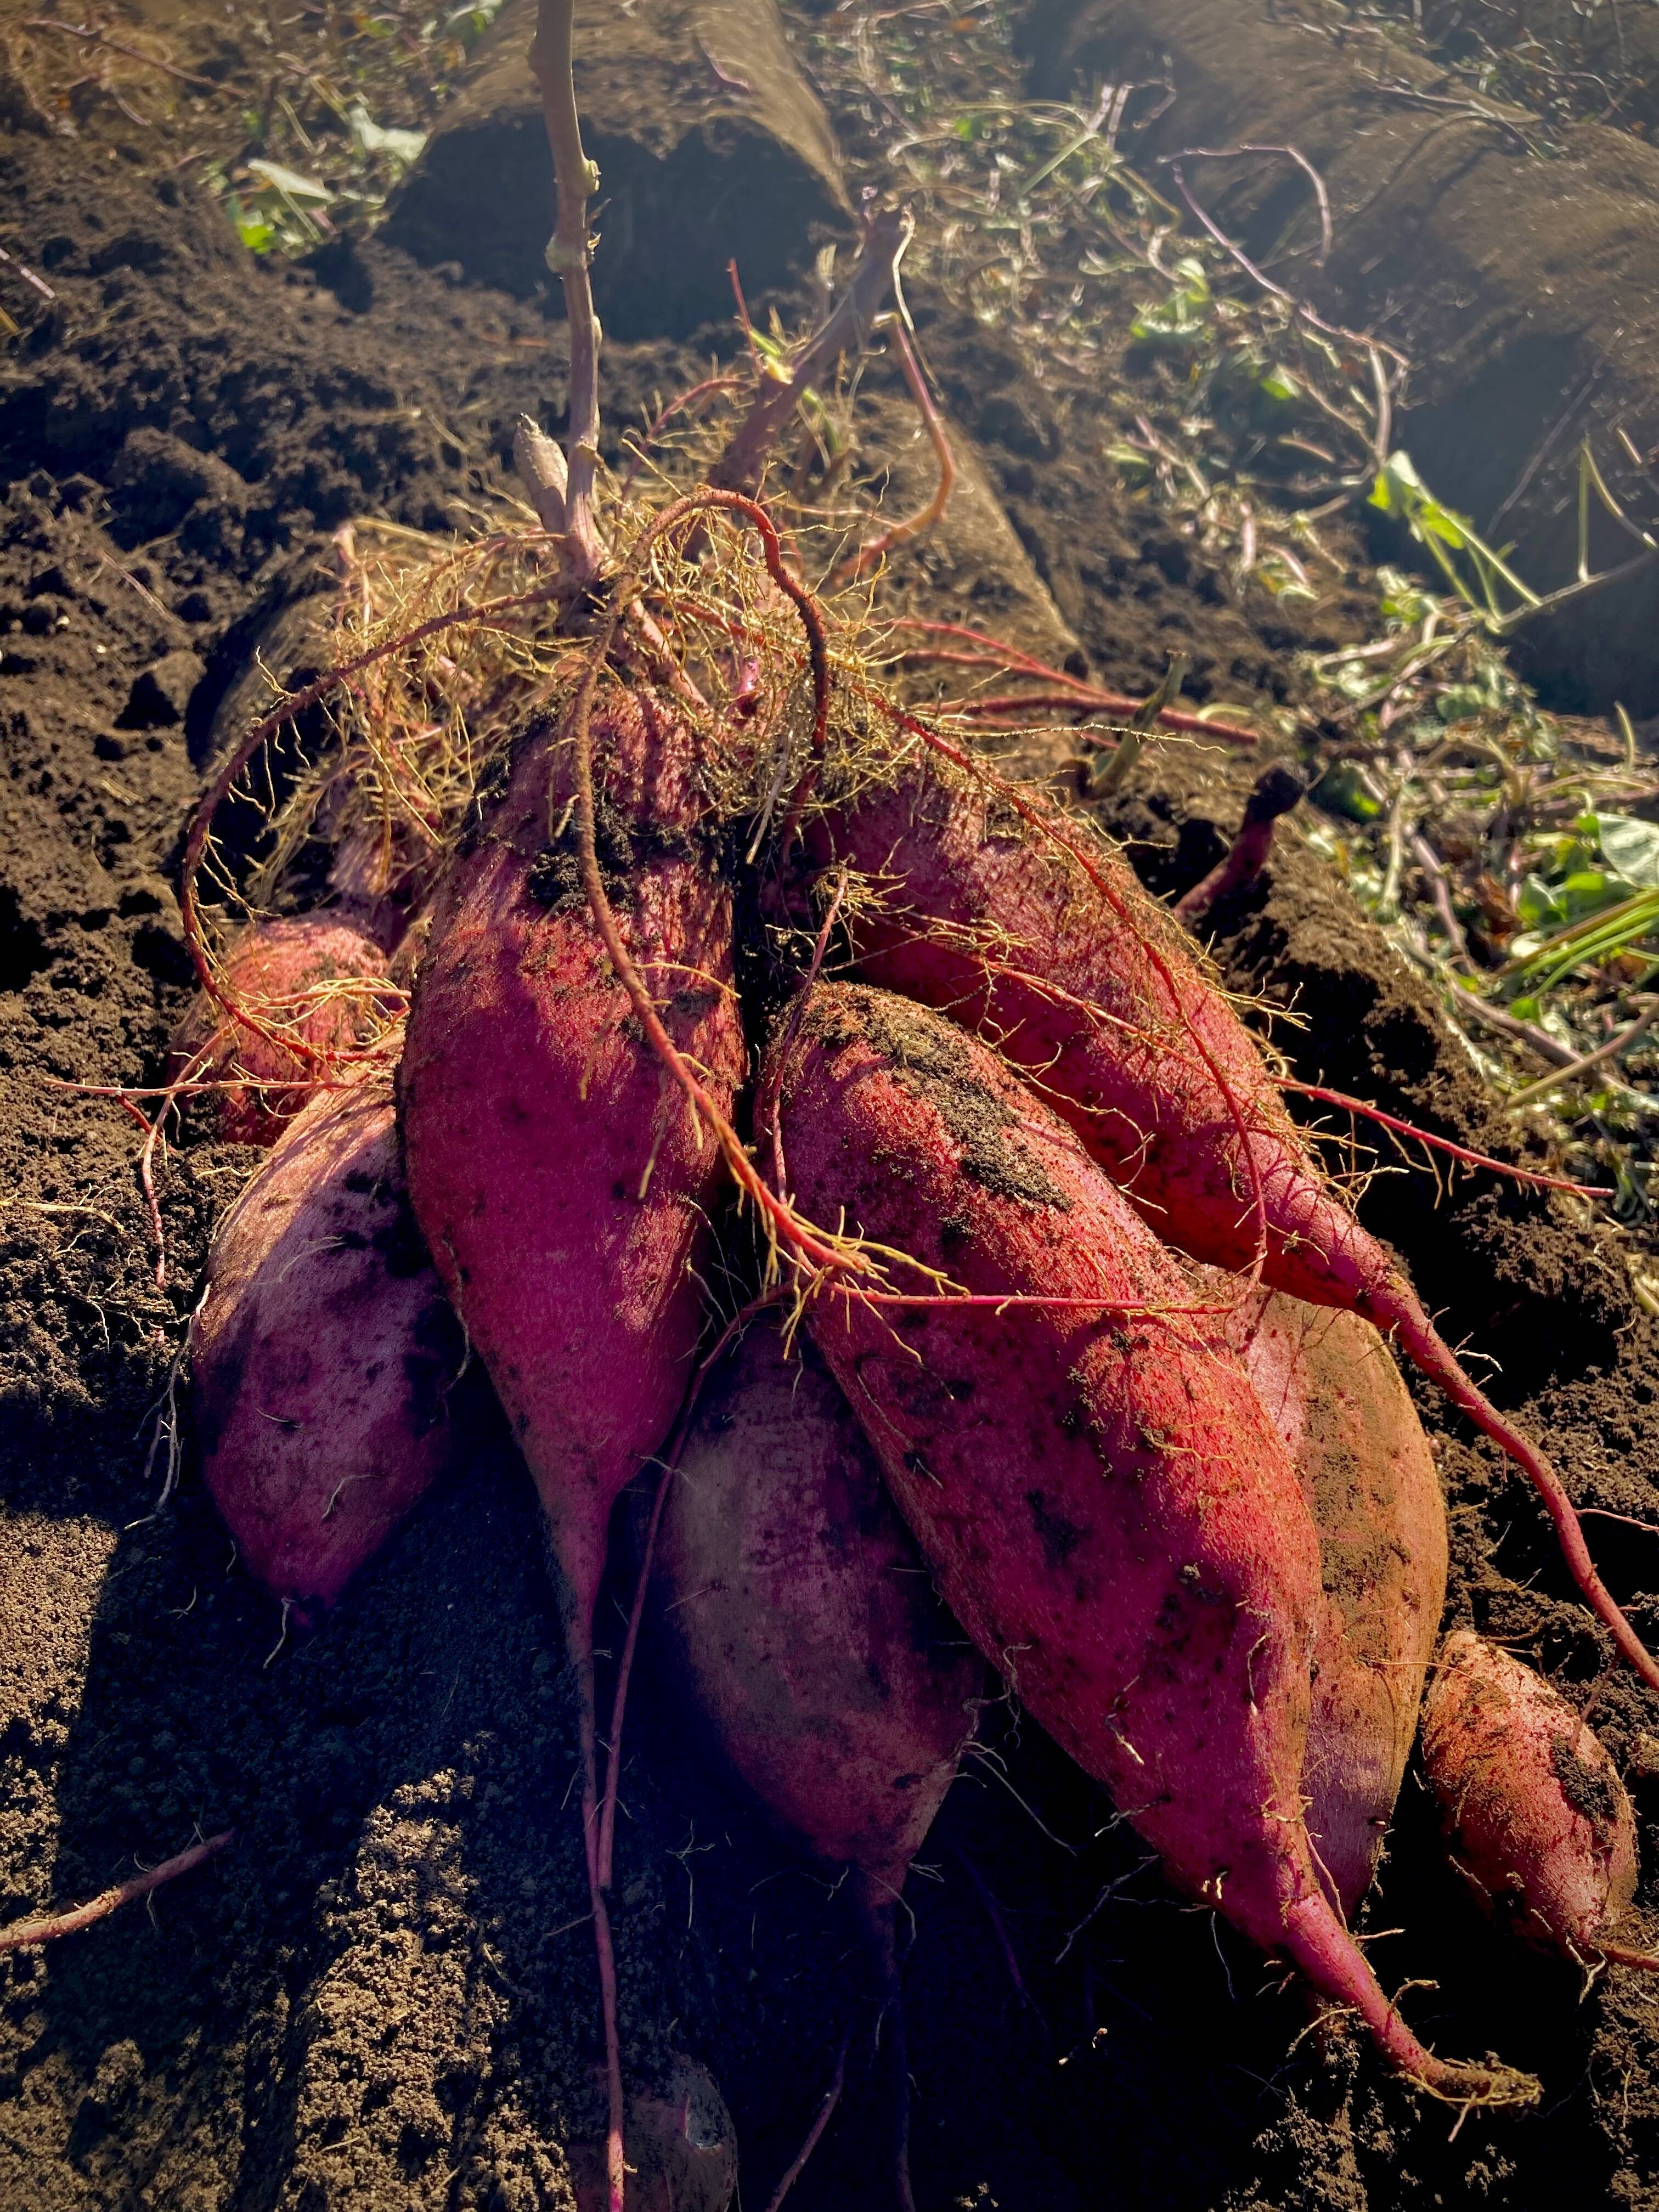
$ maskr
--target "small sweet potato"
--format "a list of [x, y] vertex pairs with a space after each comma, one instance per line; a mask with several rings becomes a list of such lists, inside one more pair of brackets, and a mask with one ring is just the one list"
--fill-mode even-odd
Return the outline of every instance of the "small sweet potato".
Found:
[[[737, 2188], [738, 2161], [735, 2127], [716, 2083], [706, 2069], [683, 2057], [675, 2057], [659, 2088], [641, 2090], [629, 2099], [626, 2129], [626, 2212], [726, 2212]], [[604, 2142], [574, 2142], [567, 2152], [578, 2212], [607, 2212], [609, 2196]]]
[[205, 1480], [250, 1570], [280, 1600], [331, 1605], [455, 1456], [473, 1393], [454, 1395], [466, 1354], [462, 1335], [425, 1252], [404, 1193], [389, 1075], [371, 1074], [339, 1093], [321, 1093], [287, 1129], [220, 1226], [210, 1259], [205, 1297], [192, 1323], [190, 1343], [196, 1426]]
[[773, 1819], [820, 1859], [856, 1868], [890, 1903], [948, 1789], [973, 1728], [985, 1667], [939, 1601], [911, 1537], [890, 1502], [864, 1434], [811, 1346], [787, 1357], [777, 1327], [758, 1322], [708, 1382], [669, 1493], [655, 1553], [664, 1625], [676, 1672], [730, 1765]]
[[[289, 1031], [320, 1053], [351, 1046], [362, 1034], [369, 1002], [352, 983], [386, 975], [386, 953], [366, 932], [326, 912], [252, 923], [231, 945], [222, 965], [226, 991], [270, 1031]], [[191, 1072], [195, 1080], [227, 1083], [211, 1099], [210, 1119], [221, 1140], [268, 1147], [276, 1143], [286, 1123], [314, 1096], [317, 1063], [237, 1023], [204, 993], [193, 1002], [173, 1034], [170, 1050], [169, 1078]]]
[[915, 1005], [866, 988], [818, 988], [782, 1033], [762, 1095], [776, 1096], [782, 1167], [792, 1195], [812, 1219], [846, 1224], [961, 1286], [969, 1302], [881, 1308], [850, 1283], [820, 1290], [808, 1312], [814, 1339], [859, 1418], [951, 1610], [1042, 1724], [1112, 1796], [1172, 1877], [1264, 1948], [1290, 1958], [1321, 1996], [1353, 2008], [1389, 2062], [1443, 2094], [1525, 2100], [1534, 2086], [1502, 2070], [1460, 2067], [1431, 2056], [1387, 2001], [1315, 1871], [1300, 1802], [1320, 1571], [1318, 1539], [1297, 1476], [1243, 1365], [1180, 1267], [1066, 1128], [989, 1049]]
[[[1239, 1297], [1229, 1330], [1297, 1471], [1318, 1531], [1325, 1603], [1317, 1621], [1304, 1787], [1314, 1856], [1349, 1917], [1370, 1884], [1415, 1737], [1425, 1676], [1439, 1632], [1448, 1571], [1447, 1517], [1437, 1470], [1407, 1392], [1382, 1339], [1358, 1317], [1309, 1305], [1280, 1293], [1255, 1291]], [[1218, 1302], [1238, 1293], [1236, 1281], [1209, 1273]]]
[[1451, 1856], [1487, 1912], [1527, 1943], [1583, 1966], [1620, 1950], [1610, 1940], [1634, 1893], [1638, 1869], [1634, 1812], [1615, 1768], [1594, 1732], [1557, 1689], [1500, 1648], [1465, 1630], [1447, 1638], [1427, 1697], [1422, 1735], [1424, 1769], [1437, 1801]]

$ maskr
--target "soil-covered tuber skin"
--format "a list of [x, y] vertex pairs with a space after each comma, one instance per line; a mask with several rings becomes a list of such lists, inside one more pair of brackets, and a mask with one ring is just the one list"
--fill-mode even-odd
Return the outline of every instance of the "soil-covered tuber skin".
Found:
[[416, 1230], [404, 1189], [389, 1073], [366, 1073], [343, 1093], [320, 1093], [286, 1131], [228, 1213], [212, 1247], [205, 1297], [193, 1322], [189, 1346], [204, 1476], [249, 1569], [281, 1601], [331, 1606], [459, 1453], [480, 1408], [477, 1383], [460, 1382], [466, 1346]]
[[854, 1867], [888, 1904], [896, 1898], [971, 1737], [986, 1669], [939, 1601], [908, 1531], [894, 1510], [860, 1427], [810, 1343], [787, 1355], [777, 1326], [758, 1322], [706, 1384], [670, 1491], [655, 1553], [657, 1580], [676, 1679], [705, 1720], [723, 1756], [773, 1820], [821, 1860]]
[[1389, 2062], [1443, 2095], [1526, 2101], [1536, 2086], [1503, 2069], [1459, 2067], [1430, 2056], [1389, 2005], [1326, 1893], [1312, 1863], [1300, 1797], [1320, 1578], [1319, 1543], [1298, 1479], [1217, 1316], [1196, 1315], [1194, 1285], [1066, 1127], [991, 1052], [915, 1004], [861, 987], [818, 987], [775, 1047], [782, 1170], [793, 1200], [814, 1218], [837, 1220], [952, 1280], [984, 1304], [881, 1309], [849, 1288], [821, 1291], [809, 1310], [814, 1338], [859, 1418], [950, 1607], [1041, 1724], [1107, 1788], [1176, 1881], [1267, 1948], [1291, 1958], [1322, 1996], [1353, 2007]]
[[1175, 922], [1143, 890], [1117, 849], [1043, 794], [975, 777], [958, 763], [931, 757], [868, 789], [816, 825], [812, 859], [873, 878], [886, 896], [866, 908], [853, 933], [859, 975], [949, 1014], [1023, 1068], [1164, 1241], [1200, 1261], [1244, 1273], [1310, 1303], [1351, 1310], [1396, 1336], [1413, 1363], [1522, 1468], [1546, 1504], [1577, 1588], [1644, 1680], [1659, 1690], [1659, 1666], [1598, 1577], [1573, 1505], [1548, 1459], [1471, 1382], [1393, 1257], [1331, 1191], [1285, 1109], [1263, 1054]]
[[884, 1487], [880, 1469], [842, 1394], [805, 1334], [787, 1352], [780, 1326], [769, 1316], [754, 1325], [705, 1385], [669, 1492], [655, 1553], [662, 1619], [677, 1680], [702, 1718], [720, 1754], [773, 1821], [817, 1858], [851, 1871], [850, 1899], [864, 1934], [890, 2081], [891, 2150], [898, 2203], [908, 2206], [908, 2092], [902, 2002], [896, 1953], [896, 1917], [906, 1878], [971, 1741], [986, 1681], [985, 1663], [940, 1602], [912, 1538]]
[[[353, 1046], [367, 1027], [371, 1001], [349, 984], [385, 975], [387, 957], [371, 935], [325, 912], [259, 921], [248, 926], [230, 945], [222, 966], [225, 994], [270, 1031], [289, 1030], [321, 1055]], [[176, 1030], [171, 1047], [169, 1078], [226, 1085], [211, 1097], [210, 1119], [221, 1140], [269, 1147], [276, 1143], [288, 1123], [313, 1097], [320, 1064], [237, 1022], [204, 994], [195, 1001]]]
[[1239, 1297], [1236, 1281], [1210, 1274], [1217, 1300], [1237, 1299], [1229, 1331], [1299, 1476], [1319, 1534], [1324, 1603], [1317, 1617], [1304, 1790], [1314, 1857], [1349, 1919], [1372, 1881], [1414, 1741], [1425, 1683], [1443, 1612], [1449, 1561], [1446, 1507], [1431, 1450], [1390, 1352], [1378, 1334], [1358, 1318], [1260, 1290]]
[[[569, 750], [552, 726], [523, 744], [507, 788], [459, 857], [441, 898], [415, 988], [398, 1089], [414, 1210], [472, 1347], [483, 1360], [533, 1474], [548, 1521], [567, 1620], [586, 1639], [603, 1567], [609, 1514], [617, 1495], [665, 1437], [685, 1389], [702, 1320], [696, 1267], [722, 1159], [643, 1036], [592, 919], [579, 878], [570, 818]], [[599, 791], [599, 855], [625, 940], [675, 1042], [729, 1108], [746, 1068], [732, 975], [731, 893], [700, 840], [693, 738], [678, 717], [647, 693], [617, 690], [594, 713], [592, 736]]]
[[1611, 1939], [1634, 1893], [1638, 1869], [1634, 1816], [1629, 1798], [1603, 1745], [1571, 1705], [1548, 1682], [1504, 1650], [1469, 1631], [1457, 1631], [1447, 1638], [1427, 1696], [1422, 1735], [1424, 1768], [1438, 1803], [1450, 1856], [1487, 1912], [1526, 1943], [1584, 1966], [1621, 1950]]
[[[1362, 1231], [1326, 1194], [1253, 1038], [1201, 969], [1191, 943], [1139, 884], [1118, 850], [1037, 793], [1020, 794], [1060, 842], [945, 765], [927, 761], [890, 785], [877, 784], [817, 829], [823, 855], [876, 878], [886, 896], [862, 915], [854, 935], [858, 969], [865, 979], [937, 1008], [992, 1040], [1015, 1066], [1031, 1072], [1043, 1094], [1166, 1243], [1204, 1262], [1237, 1272], [1252, 1265], [1259, 1240], [1255, 1178], [1261, 1179], [1268, 1282], [1315, 1304], [1352, 1304], [1342, 1254]], [[1085, 849], [1097, 884], [1068, 858], [1068, 846]]]

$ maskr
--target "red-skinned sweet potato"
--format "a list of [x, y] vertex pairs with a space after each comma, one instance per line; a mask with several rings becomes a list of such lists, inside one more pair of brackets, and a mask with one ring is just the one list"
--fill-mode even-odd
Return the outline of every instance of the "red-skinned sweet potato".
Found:
[[1417, 1731], [1424, 1686], [1443, 1610], [1448, 1567], [1447, 1516], [1437, 1468], [1407, 1392], [1382, 1339], [1359, 1318], [1261, 1290], [1241, 1296], [1233, 1279], [1206, 1272], [1218, 1303], [1237, 1300], [1228, 1331], [1297, 1471], [1319, 1534], [1324, 1605], [1316, 1619], [1310, 1717], [1304, 1779], [1308, 1827], [1316, 1861], [1349, 1917], [1370, 1884]]
[[[358, 1042], [370, 1009], [360, 982], [386, 974], [386, 955], [368, 933], [328, 912], [252, 923], [230, 945], [222, 964], [223, 988], [268, 1030], [291, 1033], [319, 1053], [336, 1051]], [[237, 1022], [204, 993], [192, 1005], [177, 1028], [171, 1044], [169, 1077], [227, 1085], [211, 1096], [210, 1118], [222, 1141], [274, 1146], [287, 1123], [315, 1096], [319, 1063]]]
[[[664, 1045], [700, 1072], [703, 1098], [726, 1115], [747, 1065], [732, 975], [732, 895], [701, 828], [693, 733], [653, 695], [617, 689], [568, 733], [562, 721], [525, 732], [504, 793], [461, 850], [440, 897], [413, 993], [398, 1088], [411, 1201], [447, 1289], [494, 1382], [540, 1496], [579, 1704], [582, 1822], [606, 2044], [609, 2195], [618, 2208], [623, 2192], [624, 2099], [598, 1800], [593, 1623], [611, 1510], [621, 1490], [665, 1436], [686, 1388], [702, 1315], [696, 1266], [724, 1159], [719, 1142], [659, 1055]], [[606, 945], [605, 927], [659, 1031], [654, 1040]]]
[[456, 1396], [466, 1348], [407, 1206], [389, 1074], [369, 1074], [342, 1093], [322, 1093], [291, 1123], [221, 1224], [210, 1259], [205, 1297], [192, 1322], [190, 1342], [196, 1425], [205, 1480], [249, 1568], [279, 1600], [331, 1606], [456, 1455], [477, 1386]]
[[1634, 1815], [1626, 1790], [1602, 1744], [1559, 1692], [1505, 1651], [1467, 1630], [1447, 1638], [1428, 1692], [1422, 1732], [1424, 1768], [1438, 1804], [1451, 1856], [1487, 1912], [1526, 1943], [1584, 1966], [1622, 1950], [1610, 1940], [1634, 1893], [1638, 1868]]
[[[416, 984], [398, 1085], [415, 1216], [472, 1345], [484, 1362], [538, 1487], [585, 1705], [591, 1708], [592, 1618], [614, 1499], [666, 1434], [686, 1386], [702, 1316], [695, 1266], [721, 1155], [647, 1042], [587, 909], [569, 835], [569, 750], [555, 727], [523, 744], [508, 786], [444, 887]], [[602, 786], [599, 848], [629, 948], [677, 1044], [729, 1105], [746, 1066], [732, 975], [731, 896], [699, 842], [694, 743], [681, 720], [648, 695], [617, 691], [595, 719], [592, 740]]]
[[1354, 2008], [1389, 2062], [1443, 2094], [1523, 2100], [1536, 2090], [1521, 2077], [1431, 2057], [1388, 2002], [1315, 1872], [1299, 1802], [1320, 1572], [1318, 1540], [1296, 1475], [1242, 1365], [1215, 1323], [1193, 1313], [1194, 1285], [1066, 1128], [988, 1050], [913, 1004], [858, 987], [820, 988], [811, 995], [775, 1069], [782, 1158], [792, 1197], [815, 1220], [838, 1220], [964, 1286], [973, 1305], [880, 1309], [851, 1290], [821, 1290], [810, 1311], [811, 1333], [861, 1422], [951, 1609], [1040, 1723], [1113, 1794], [1122, 1813], [1161, 1855], [1170, 1875], [1266, 1948], [1289, 1957], [1320, 1995]]
[[1402, 1270], [1329, 1189], [1285, 1109], [1256, 1042], [1200, 966], [1193, 946], [1092, 826], [1036, 791], [1012, 793], [930, 753], [891, 784], [878, 784], [817, 825], [813, 857], [884, 881], [886, 900], [861, 912], [853, 932], [858, 974], [951, 1015], [1025, 1071], [1166, 1242], [1199, 1259], [1238, 1272], [1261, 1258], [1265, 1282], [1311, 1303], [1351, 1310], [1399, 1339], [1409, 1358], [1526, 1471], [1550, 1514], [1577, 1585], [1645, 1680], [1659, 1689], [1659, 1667], [1599, 1579], [1572, 1504], [1547, 1458], [1479, 1391], [1434, 1328]]

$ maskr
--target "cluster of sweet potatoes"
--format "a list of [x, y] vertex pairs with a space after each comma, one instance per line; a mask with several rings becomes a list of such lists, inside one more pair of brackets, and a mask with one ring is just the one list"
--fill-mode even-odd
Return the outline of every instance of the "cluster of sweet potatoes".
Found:
[[[617, 1498], [655, 1454], [672, 1462], [653, 1553], [666, 1649], [732, 1769], [772, 1816], [820, 1858], [849, 1867], [893, 2043], [893, 1912], [909, 1865], [999, 1683], [1110, 1794], [1177, 1887], [1295, 1967], [1320, 2000], [1355, 2014], [1392, 2066], [1454, 2100], [1525, 2101], [1535, 2086], [1496, 2063], [1456, 2063], [1425, 2049], [1380, 1987], [1348, 1924], [1373, 1875], [1413, 1740], [1445, 1597], [1446, 1516], [1433, 1461], [1385, 1341], [1390, 1337], [1533, 1474], [1587, 1595], [1651, 1680], [1652, 1663], [1595, 1577], [1554, 1473], [1468, 1382], [1401, 1272], [1322, 1177], [1259, 1047], [1184, 936], [1091, 825], [1035, 789], [1010, 787], [907, 714], [878, 774], [811, 775], [771, 837], [733, 837], [707, 780], [707, 743], [665, 691], [600, 661], [577, 704], [523, 731], [436, 887], [395, 1066], [329, 1060], [343, 1016], [328, 977], [373, 975], [372, 939], [323, 915], [249, 936], [229, 968], [290, 965], [287, 1027], [239, 1035], [234, 988], [183, 1042], [192, 1067], [216, 1066], [223, 1133], [272, 1147], [219, 1234], [192, 1341], [205, 1477], [251, 1567], [285, 1602], [328, 1605], [465, 1443], [460, 1395], [481, 1364], [540, 1493], [584, 1721], [584, 1818], [616, 2112], [620, 2086], [605, 1914], [611, 1849], [598, 1775], [593, 1616]], [[1622, 1955], [1607, 1939], [1635, 1878], [1628, 1804], [1577, 1717], [1516, 1663], [1466, 1638], [1452, 1639], [1431, 1695], [1425, 1750], [1460, 1866], [1530, 1935], [1588, 1962]], [[748, 1214], [753, 1310], [711, 1356], [713, 1259], [738, 1270]], [[734, 917], [817, 913], [852, 879], [870, 889], [790, 971], [802, 934]]]

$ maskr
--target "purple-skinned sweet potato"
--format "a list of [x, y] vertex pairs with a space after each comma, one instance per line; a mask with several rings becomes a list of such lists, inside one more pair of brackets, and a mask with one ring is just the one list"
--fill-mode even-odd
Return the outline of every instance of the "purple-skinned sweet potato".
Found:
[[[629, 2100], [626, 2131], [626, 2212], [726, 2212], [736, 2191], [738, 2166], [736, 2131], [718, 2086], [706, 2069], [679, 2055], [672, 2059], [660, 2088], [640, 2088]], [[566, 2149], [577, 2212], [608, 2212], [609, 2195], [605, 2143], [576, 2142]]]
[[756, 1323], [707, 1383], [669, 1492], [654, 1558], [665, 1632], [675, 1673], [731, 1767], [772, 1819], [817, 1859], [858, 1869], [878, 1899], [894, 1899], [956, 1772], [984, 1685], [984, 1665], [938, 1601], [911, 1536], [891, 1504], [861, 1429], [810, 1343], [787, 1356], [776, 1325]]
[[898, 2201], [908, 2203], [908, 2095], [894, 1921], [907, 1873], [957, 1772], [986, 1686], [985, 1663], [942, 1606], [857, 1420], [809, 1340], [786, 1352], [780, 1328], [769, 1316], [752, 1327], [707, 1382], [669, 1491], [655, 1553], [661, 1615], [675, 1677], [700, 1713], [723, 1758], [775, 1824], [821, 1862], [851, 1869], [853, 1902], [868, 1942], [892, 2086], [892, 2154]]
[[1300, 1802], [1320, 1583], [1319, 1541], [1297, 1475], [1218, 1318], [1199, 1311], [1194, 1284], [1066, 1127], [988, 1049], [912, 1003], [860, 987], [818, 987], [774, 1048], [781, 1154], [790, 1196], [811, 1219], [836, 1222], [951, 1280], [973, 1303], [880, 1307], [850, 1285], [821, 1286], [808, 1312], [813, 1336], [861, 1423], [950, 1608], [1037, 1721], [1112, 1794], [1123, 1815], [1159, 1853], [1170, 1877], [1264, 1948], [1290, 1960], [1319, 1995], [1352, 2008], [1390, 2063], [1443, 2094], [1524, 2101], [1536, 2087], [1498, 2068], [1462, 2067], [1430, 2055], [1384, 1996], [1315, 1869]]
[[288, 1127], [221, 1224], [210, 1257], [205, 1295], [189, 1337], [196, 1431], [205, 1481], [249, 1569], [276, 1598], [302, 1606], [331, 1606], [455, 1458], [477, 1410], [477, 1384], [459, 1388], [466, 1347], [410, 1211], [402, 1171], [389, 1073], [366, 1074], [342, 1092], [320, 1093]]

